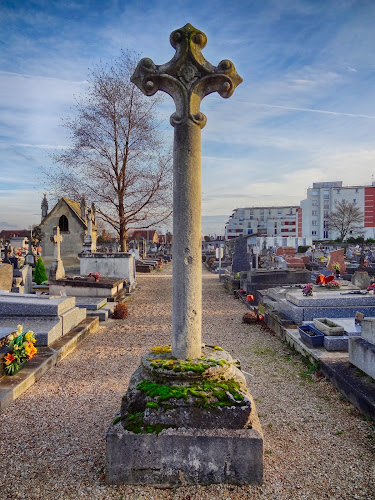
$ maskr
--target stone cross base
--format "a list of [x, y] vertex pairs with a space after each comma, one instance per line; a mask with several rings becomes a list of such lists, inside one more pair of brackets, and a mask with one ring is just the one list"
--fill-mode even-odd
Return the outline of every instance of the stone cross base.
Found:
[[125, 430], [120, 421], [108, 429], [106, 440], [107, 455], [106, 460], [106, 481], [111, 484], [137, 484], [167, 487], [178, 485], [187, 485], [225, 483], [237, 484], [262, 483], [263, 475], [263, 439], [260, 431], [255, 428], [251, 429], [167, 429], [158, 434], [135, 434]]
[[60, 260], [53, 260], [49, 271], [49, 280], [59, 280], [64, 278], [65, 276], [65, 272], [61, 258]]
[[107, 483], [150, 484], [157, 486], [168, 486], [188, 484], [206, 484], [227, 482], [234, 484], [261, 483], [263, 474], [263, 438], [253, 399], [247, 391], [245, 378], [230, 355], [216, 346], [205, 346], [201, 349], [204, 356], [191, 360], [179, 360], [171, 356], [171, 346], [157, 347], [143, 357], [141, 366], [132, 375], [128, 389], [122, 400], [121, 414], [114, 421], [107, 434]]

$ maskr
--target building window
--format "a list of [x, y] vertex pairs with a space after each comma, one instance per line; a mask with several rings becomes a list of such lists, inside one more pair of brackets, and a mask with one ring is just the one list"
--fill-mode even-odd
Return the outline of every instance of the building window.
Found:
[[260, 214], [264, 215], [264, 209], [260, 209]]
[[329, 199], [329, 190], [324, 190], [323, 193], [323, 198], [325, 199]]
[[313, 192], [312, 190], [312, 195], [317, 196], [318, 194], [318, 193], [315, 189]]
[[317, 220], [313, 220], [312, 223], [313, 226], [317, 226], [318, 225], [318, 221]]
[[318, 200], [312, 200], [312, 206], [318, 206]]
[[317, 232], [316, 231], [312, 231], [312, 233], [311, 233], [313, 236], [317, 234]]
[[59, 219], [59, 227], [61, 232], [68, 232], [69, 230], [69, 226], [67, 217], [64, 215], [62, 215]]
[[312, 216], [317, 216], [318, 214], [317, 210], [313, 210], [312, 212]]
[[281, 215], [282, 214], [282, 210], [280, 209], [278, 209], [278, 215]]
[[355, 192], [358, 193], [359, 193], [359, 189], [355, 189]]
[[324, 210], [324, 218], [328, 218], [329, 216], [329, 211], [328, 210]]
[[325, 209], [329, 209], [329, 200], [324, 200], [323, 207]]
[[353, 203], [356, 204], [356, 199], [353, 199]]
[[323, 238], [328, 238], [328, 231], [323, 231]]
[[250, 215], [254, 215], [254, 210], [252, 209], [250, 209]]
[[337, 189], [337, 194], [341, 193], [340, 192], [340, 189]]

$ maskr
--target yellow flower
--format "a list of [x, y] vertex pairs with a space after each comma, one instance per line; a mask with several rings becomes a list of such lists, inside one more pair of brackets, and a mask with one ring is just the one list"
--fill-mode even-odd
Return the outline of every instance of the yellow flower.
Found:
[[13, 334], [9, 334], [11, 335], [8, 335], [7, 339], [9, 342], [13, 340], [14, 338]]
[[26, 339], [24, 340], [30, 341], [32, 336], [32, 331], [31, 333], [30, 331], [26, 333], [24, 338]]
[[22, 346], [26, 348], [26, 345], [27, 347], [29, 343], [26, 341], [24, 342], [23, 342]]
[[18, 350], [19, 348], [20, 347], [16, 344], [14, 344], [13, 348], [14, 350]]
[[23, 327], [23, 325], [19, 324], [17, 327], [17, 333], [18, 335], [22, 333]]
[[37, 340], [33, 337], [29, 340], [33, 343], [37, 342], [35, 341]]

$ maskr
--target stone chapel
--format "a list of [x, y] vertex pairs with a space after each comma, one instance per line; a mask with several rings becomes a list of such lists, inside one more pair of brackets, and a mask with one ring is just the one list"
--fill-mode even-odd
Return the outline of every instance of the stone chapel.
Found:
[[79, 267], [79, 259], [78, 254], [82, 251], [85, 233], [87, 235], [88, 221], [88, 217], [91, 211], [92, 225], [92, 236], [93, 248], [96, 248], [97, 231], [96, 220], [96, 212], [94, 202], [91, 207], [87, 207], [85, 198], [82, 196], [80, 203], [64, 197], [60, 199], [50, 212], [48, 212], [48, 201], [45, 193], [41, 206], [42, 212], [42, 216], [40, 225], [42, 241], [42, 257], [46, 267], [49, 267], [53, 258], [54, 247], [51, 238], [55, 226], [59, 227], [62, 238], [61, 249], [61, 258], [65, 268], [74, 267]]

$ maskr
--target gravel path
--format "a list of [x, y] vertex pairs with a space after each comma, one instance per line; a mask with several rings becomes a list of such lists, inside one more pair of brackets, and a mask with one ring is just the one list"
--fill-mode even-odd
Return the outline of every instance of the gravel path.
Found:
[[311, 375], [299, 356], [292, 352], [268, 331], [259, 326], [242, 324], [241, 319], [246, 307], [223, 290], [216, 276], [203, 269], [203, 342], [220, 345], [241, 361], [250, 391], [255, 399], [264, 434], [264, 484], [260, 486], [246, 486], [216, 485], [204, 487], [187, 487], [165, 490], [146, 487], [108, 486], [104, 481], [105, 432], [119, 408], [122, 394], [126, 391], [129, 378], [140, 362], [141, 355], [151, 347], [171, 343], [171, 265], [167, 265], [162, 272], [138, 277], [140, 286], [129, 305], [129, 318], [125, 320], [111, 320], [48, 373], [0, 415], [2, 434], [0, 453], [0, 499], [141, 499], [267, 499], [375, 499], [375, 430], [373, 424], [364, 420], [353, 406], [341, 397], [329, 382], [315, 374]]

